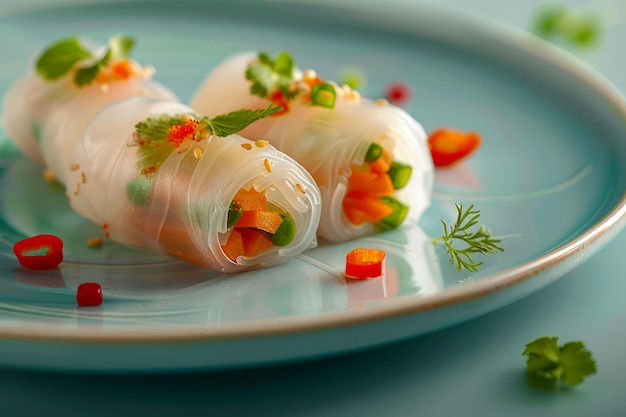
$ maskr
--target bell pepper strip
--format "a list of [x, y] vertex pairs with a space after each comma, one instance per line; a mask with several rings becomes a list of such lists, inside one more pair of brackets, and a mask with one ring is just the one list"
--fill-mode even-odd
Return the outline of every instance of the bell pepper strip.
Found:
[[267, 233], [253, 228], [243, 228], [241, 229], [237, 229], [242, 236], [244, 248], [244, 256], [249, 257], [254, 257], [274, 247], [275, 245]]
[[100, 284], [93, 282], [87, 282], [79, 285], [77, 289], [76, 299], [79, 306], [98, 306], [102, 304], [103, 299], [102, 290]]
[[381, 219], [375, 224], [377, 231], [382, 231], [391, 230], [396, 228], [400, 226], [404, 221], [409, 211], [409, 207], [391, 196], [380, 197], [381, 201], [391, 207], [392, 213]]
[[40, 270], [55, 269], [63, 260], [63, 241], [58, 237], [53, 235], [43, 234], [30, 237], [20, 241], [14, 244], [13, 250], [20, 264], [27, 269]]
[[449, 166], [459, 161], [474, 152], [481, 145], [481, 138], [476, 132], [466, 132], [455, 130], [442, 128], [436, 130], [429, 135], [428, 140], [428, 144], [435, 167], [440, 167]]
[[385, 271], [385, 258], [386, 254], [383, 250], [363, 248], [356, 248], [349, 252], [346, 257], [345, 277], [351, 279], [369, 279], [381, 276]]
[[244, 255], [244, 247], [242, 235], [236, 230], [232, 230], [226, 242], [222, 247], [222, 249], [227, 257], [234, 262], [236, 262], [237, 258]]

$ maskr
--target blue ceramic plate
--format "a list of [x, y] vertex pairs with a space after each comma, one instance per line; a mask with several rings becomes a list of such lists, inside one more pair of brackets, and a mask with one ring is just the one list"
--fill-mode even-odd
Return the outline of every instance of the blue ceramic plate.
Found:
[[[338, 7], [321, 2], [236, 1], [204, 2], [110, 2], [41, 8], [0, 13], [2, 62], [0, 66], [0, 92], [23, 73], [37, 51], [57, 38], [78, 33], [104, 42], [110, 35], [122, 32], [137, 37], [136, 58], [157, 68], [156, 78], [187, 102], [207, 72], [222, 59], [242, 50], [290, 51], [302, 68], [314, 68], [327, 79], [339, 79], [348, 71], [359, 71], [365, 79], [363, 93], [371, 97], [383, 96], [386, 86], [399, 80], [410, 87], [412, 95], [407, 110], [429, 130], [442, 126], [481, 132], [484, 142], [476, 154], [458, 166], [437, 171], [434, 202], [419, 224], [341, 245], [323, 245], [279, 267], [231, 276], [217, 275], [180, 262], [108, 242], [100, 249], [87, 248], [86, 240], [101, 231], [69, 210], [62, 190], [43, 181], [40, 169], [15, 151], [3, 132], [0, 174], [0, 365], [67, 370], [121, 372], [235, 367], [304, 359], [369, 347], [432, 331], [495, 310], [545, 286], [590, 257], [624, 225], [626, 178], [626, 108], [621, 97], [597, 75], [563, 53], [530, 36], [444, 12], [412, 6], [401, 9], [347, 2]], [[455, 203], [474, 204], [481, 210], [481, 220], [501, 239], [506, 252], [486, 257], [478, 273], [459, 273], [449, 265], [443, 249], [430, 241], [442, 232], [440, 220], [454, 221]], [[66, 243], [66, 260], [59, 270], [33, 273], [20, 268], [12, 255], [12, 242], [42, 232], [58, 234]], [[381, 247], [388, 253], [386, 277], [363, 282], [346, 282], [343, 276], [345, 253], [357, 246]], [[98, 308], [77, 308], [75, 300], [76, 287], [84, 281], [101, 282], [106, 301]]]

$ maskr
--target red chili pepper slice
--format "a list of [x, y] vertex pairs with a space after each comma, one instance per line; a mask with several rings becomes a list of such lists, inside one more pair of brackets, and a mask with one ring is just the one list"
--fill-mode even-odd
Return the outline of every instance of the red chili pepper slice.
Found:
[[466, 157], [476, 150], [481, 145], [481, 138], [476, 132], [466, 132], [449, 129], [438, 129], [431, 133], [428, 139], [428, 143], [434, 164], [437, 168], [453, 164]]
[[100, 284], [93, 282], [88, 282], [78, 285], [76, 298], [78, 306], [97, 306], [102, 304], [103, 298], [102, 292]]
[[[56, 268], [63, 260], [63, 242], [58, 236], [42, 234], [30, 237], [20, 241], [14, 244], [13, 250], [19, 262], [23, 267], [34, 270], [43, 270]], [[45, 253], [40, 254], [43, 250]]]
[[377, 249], [357, 248], [349, 252], [346, 259], [345, 277], [353, 279], [368, 279], [381, 276], [385, 271], [385, 252]]

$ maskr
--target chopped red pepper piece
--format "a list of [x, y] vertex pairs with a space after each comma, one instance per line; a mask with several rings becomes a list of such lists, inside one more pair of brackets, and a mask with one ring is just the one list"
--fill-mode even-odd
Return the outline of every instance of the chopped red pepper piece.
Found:
[[30, 237], [15, 243], [13, 250], [20, 264], [26, 268], [36, 270], [43, 270], [56, 268], [63, 260], [63, 242], [58, 236], [42, 234]]
[[393, 104], [400, 105], [406, 104], [410, 101], [411, 92], [410, 88], [404, 83], [397, 82], [389, 85], [386, 92], [386, 97], [389, 102]]
[[476, 132], [466, 132], [449, 129], [438, 129], [431, 133], [428, 139], [428, 143], [434, 164], [437, 167], [447, 166], [455, 163], [469, 155], [479, 147], [481, 143], [481, 138]]
[[385, 271], [385, 252], [377, 249], [357, 248], [349, 252], [346, 259], [345, 277], [353, 279], [368, 279], [381, 276]]
[[97, 306], [102, 304], [103, 299], [102, 292], [100, 284], [93, 282], [88, 282], [78, 285], [76, 299], [79, 306]]

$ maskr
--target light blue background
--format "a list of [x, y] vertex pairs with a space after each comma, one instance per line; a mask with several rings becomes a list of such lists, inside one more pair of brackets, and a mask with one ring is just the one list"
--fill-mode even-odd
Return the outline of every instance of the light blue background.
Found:
[[[8, 415], [182, 415], [421, 416], [455, 415], [474, 416], [617, 416], [626, 413], [623, 382], [626, 369], [624, 328], [626, 324], [626, 284], [621, 260], [626, 246], [626, 234], [622, 233], [591, 260], [547, 288], [510, 306], [461, 325], [400, 343], [359, 353], [295, 364], [246, 370], [169, 375], [129, 376], [81, 376], [0, 370], [0, 409]], [[543, 391], [530, 388], [525, 379], [523, 351], [524, 344], [542, 335], [560, 336], [562, 342], [577, 339], [585, 341], [598, 360], [599, 372], [579, 387], [571, 390]], [[626, 3], [620, 0], [587, 2], [570, 0], [560, 2], [577, 7], [588, 5], [599, 12], [609, 25], [599, 48], [588, 52], [572, 51], [602, 73], [622, 91], [626, 91], [625, 59], [622, 51], [626, 33]], [[427, 2], [501, 21], [526, 30], [537, 6], [546, 2], [529, 0], [515, 2], [492, 0], [441, 0]], [[26, 7], [32, 2], [25, 2], [16, 7]]]

